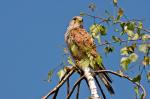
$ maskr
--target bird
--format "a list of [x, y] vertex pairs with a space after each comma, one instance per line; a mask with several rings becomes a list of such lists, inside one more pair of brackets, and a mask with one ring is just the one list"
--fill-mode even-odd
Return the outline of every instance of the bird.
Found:
[[[67, 30], [65, 34], [65, 41], [73, 59], [77, 67], [81, 69], [84, 69], [84, 67], [89, 67], [90, 69], [95, 71], [100, 70], [105, 70], [105, 68], [103, 64], [101, 55], [97, 52], [93, 37], [89, 34], [83, 26], [83, 18], [80, 16], [74, 16], [71, 20], [68, 27], [67, 26]], [[113, 87], [111, 85], [112, 81], [108, 73], [104, 72], [105, 73], [99, 73], [98, 75], [99, 77], [106, 87], [110, 94], [114, 94], [115, 93]]]

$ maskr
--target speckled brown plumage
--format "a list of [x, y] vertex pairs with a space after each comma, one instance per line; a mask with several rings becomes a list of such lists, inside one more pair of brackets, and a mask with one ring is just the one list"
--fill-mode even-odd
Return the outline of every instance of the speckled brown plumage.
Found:
[[[77, 67], [78, 65], [80, 69], [81, 68], [79, 63], [82, 59], [88, 59], [93, 61], [94, 63], [92, 67], [92, 64], [89, 64], [89, 67], [91, 67], [91, 69], [96, 70], [104, 70], [105, 68], [102, 63], [102, 59], [101, 57], [96, 50], [96, 45], [95, 47], [94, 41], [91, 35], [83, 28], [82, 21], [83, 21], [81, 17], [77, 16], [73, 18], [70, 23], [68, 29], [67, 27], [67, 31], [65, 35], [65, 40], [70, 51], [73, 58], [76, 63]], [[104, 74], [99, 74], [99, 76], [105, 85], [108, 90], [111, 94], [114, 94], [114, 91], [111, 85], [111, 81], [112, 82], [107, 73], [102, 73]], [[74, 51], [73, 53], [72, 49], [73, 47]]]

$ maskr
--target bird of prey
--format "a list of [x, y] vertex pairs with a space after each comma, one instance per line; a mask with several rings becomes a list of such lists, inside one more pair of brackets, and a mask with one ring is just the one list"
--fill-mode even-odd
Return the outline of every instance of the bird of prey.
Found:
[[[80, 69], [84, 69], [84, 67], [89, 67], [90, 69], [95, 71], [100, 70], [105, 70], [105, 68], [102, 63], [102, 59], [99, 53], [97, 52], [96, 47], [94, 41], [92, 37], [83, 27], [83, 18], [79, 16], [74, 16], [76, 17], [73, 17], [69, 24], [69, 25], [65, 34], [65, 42], [67, 43], [68, 49], [69, 49], [72, 56], [76, 64]], [[98, 75], [101, 80], [104, 84], [110, 93], [110, 94], [114, 94], [114, 91], [111, 85], [112, 82], [108, 74], [106, 72], [104, 73], [99, 73]]]

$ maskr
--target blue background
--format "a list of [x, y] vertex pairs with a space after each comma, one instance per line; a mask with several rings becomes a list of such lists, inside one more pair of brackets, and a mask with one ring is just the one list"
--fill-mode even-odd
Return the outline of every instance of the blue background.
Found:
[[[64, 39], [64, 34], [66, 30], [68, 23], [73, 16], [77, 15], [81, 12], [90, 12], [88, 8], [89, 3], [93, 0], [87, 0], [1, 0], [0, 3], [0, 99], [39, 99], [52, 89], [57, 83], [58, 78], [55, 75], [53, 78], [54, 80], [50, 83], [44, 82], [43, 80], [47, 79], [47, 74], [50, 69], [54, 68], [61, 63], [63, 54], [63, 48], [65, 44]], [[126, 15], [130, 18], [145, 18], [144, 24], [146, 28], [150, 28], [150, 14], [149, 12], [150, 8], [149, 3], [150, 5], [150, 0], [129, 0], [121, 1], [119, 0], [119, 4], [125, 9]], [[116, 94], [113, 96], [111, 96], [106, 92], [108, 99], [131, 99], [135, 98], [133, 88], [131, 83], [126, 80], [116, 77], [112, 76], [114, 82], [113, 84]], [[95, 0], [96, 5], [97, 4], [99, 11], [98, 15], [104, 15], [104, 9], [113, 10], [113, 5], [111, 0]], [[112, 64], [119, 65], [119, 61], [120, 57], [118, 55], [113, 61], [114, 56], [112, 54], [111, 58], [105, 57], [104, 61], [106, 65]], [[80, 97], [80, 99], [84, 99], [90, 95], [87, 87], [83, 81]], [[64, 86], [60, 91], [58, 99], [65, 99], [66, 92]], [[148, 95], [147, 99], [150, 99], [150, 85], [144, 81], [143, 83], [146, 88]], [[91, 24], [91, 20], [85, 18], [86, 28]], [[77, 79], [77, 76], [73, 76], [72, 81], [76, 81], [74, 80]], [[111, 69], [116, 70], [117, 66], [115, 67], [111, 67]], [[75, 99], [73, 96], [71, 99]]]

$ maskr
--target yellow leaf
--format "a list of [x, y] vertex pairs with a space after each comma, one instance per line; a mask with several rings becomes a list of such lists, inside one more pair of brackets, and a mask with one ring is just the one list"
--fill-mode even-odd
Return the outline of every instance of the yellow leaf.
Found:
[[139, 38], [139, 34], [137, 33], [135, 34], [134, 35], [132, 39], [133, 40], [138, 40]]
[[118, 1], [119, 0], [113, 0], [114, 5], [117, 5]]
[[128, 66], [131, 62], [131, 60], [127, 57], [122, 57], [121, 60], [121, 65], [124, 70], [128, 70]]
[[61, 80], [64, 75], [65, 75], [66, 71], [64, 69], [60, 69], [62, 70], [59, 70], [57, 74], [60, 80]]
[[149, 39], [150, 39], [150, 35], [149, 34], [145, 34], [142, 36], [142, 40], [145, 41]]
[[142, 62], [143, 65], [146, 66], [150, 64], [150, 57], [146, 56], [145, 56], [143, 61]]
[[138, 55], [134, 53], [132, 53], [129, 57], [132, 62], [134, 62], [138, 59]]
[[123, 9], [121, 8], [119, 8], [118, 15], [118, 16], [122, 17], [124, 12], [123, 13]]
[[150, 44], [141, 44], [143, 45], [139, 45], [139, 51], [140, 51], [146, 54], [148, 51], [150, 47]]
[[126, 31], [129, 37], [134, 37], [134, 32], [131, 30], [126, 29]]
[[127, 47], [123, 47], [120, 51], [121, 55], [128, 55], [128, 48]]

